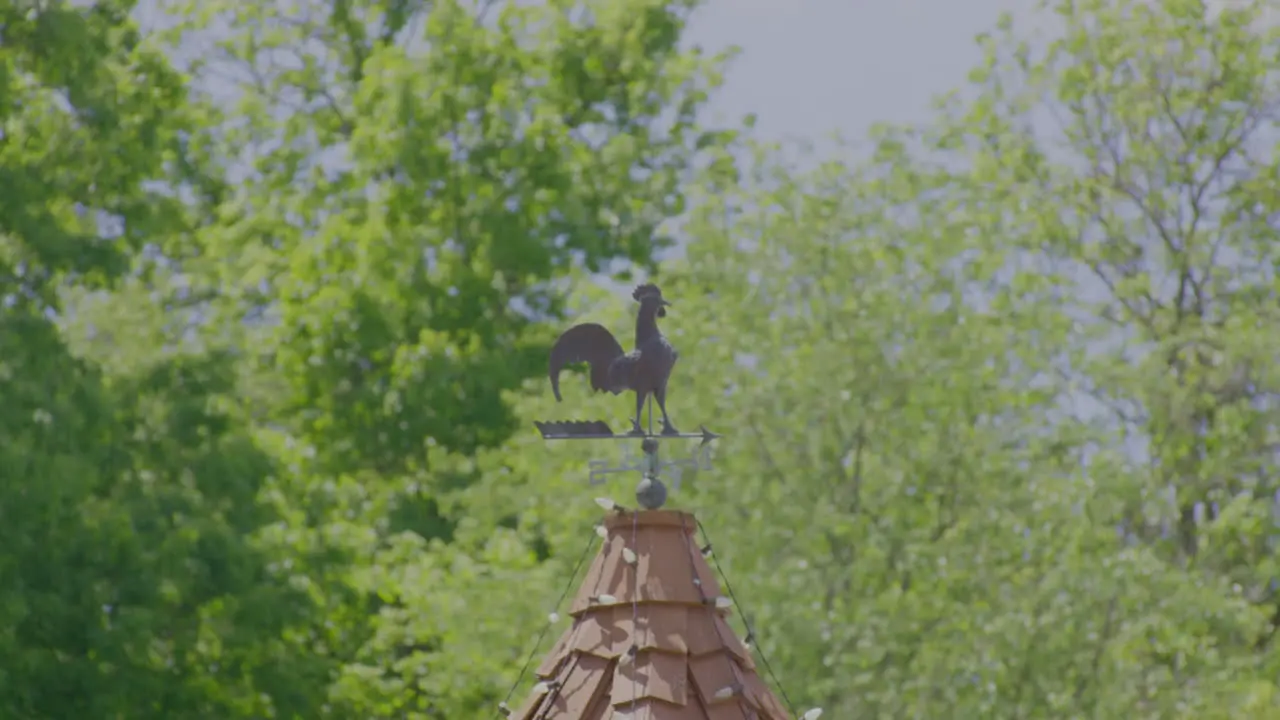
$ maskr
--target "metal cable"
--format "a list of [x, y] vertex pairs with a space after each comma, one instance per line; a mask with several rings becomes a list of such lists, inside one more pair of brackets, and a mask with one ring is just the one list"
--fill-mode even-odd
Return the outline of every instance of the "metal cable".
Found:
[[[558, 683], [548, 691], [541, 701], [535, 715], [535, 720], [545, 720], [548, 714], [553, 708], [553, 703], [556, 697], [560, 694], [561, 687]], [[563, 677], [567, 679], [576, 670], [582, 654], [574, 654], [572, 662], [565, 672]]]
[[[632, 532], [630, 550], [635, 553], [636, 561], [633, 567], [633, 573], [634, 583], [632, 591], [632, 645], [636, 651], [635, 656], [631, 658], [632, 665], [632, 705], [638, 705], [637, 687], [638, 659], [639, 648], [637, 639], [638, 631], [638, 596], [639, 592], [638, 553], [636, 553], [638, 530], [638, 522], [639, 510], [632, 511]], [[647, 691], [648, 685], [646, 677], [645, 690]]]
[[[682, 535], [685, 543], [690, 566], [690, 570], [694, 585], [704, 606], [705, 606], [708, 598], [698, 576], [693, 544], [690, 541], [691, 532], [687, 524], [688, 514], [681, 513], [681, 525]], [[713, 627], [722, 646], [727, 648], [728, 646], [718, 624], [713, 620]], [[730, 675], [736, 679], [737, 674], [734, 664], [734, 660], [726, 655], [726, 660], [730, 665]], [[736, 704], [744, 720], [752, 720], [740, 701]], [[713, 605], [712, 610], [713, 614], [719, 611]]]
[[[713, 550], [710, 555], [712, 561], [724, 584], [725, 589], [733, 603], [740, 609], [743, 623], [749, 637], [758, 639], [754, 630], [751, 625], [745, 608], [737, 599], [727, 575], [721, 566]], [[797, 715], [795, 708], [769, 662], [762, 648], [757, 641], [756, 647], [762, 663], [793, 717]], [[713, 547], [710, 538], [701, 521], [695, 518], [699, 530], [708, 546]]]
[[[508, 703], [521, 683], [552, 624], [547, 621], [526, 658], [519, 674], [503, 701], [502, 705]], [[594, 543], [594, 529], [591, 536], [588, 540], [563, 589], [554, 607], [557, 612], [573, 586], [578, 573], [585, 561]]]

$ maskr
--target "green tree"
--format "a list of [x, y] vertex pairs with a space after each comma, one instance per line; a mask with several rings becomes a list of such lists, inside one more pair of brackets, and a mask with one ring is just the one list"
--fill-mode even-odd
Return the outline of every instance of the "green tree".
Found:
[[[1273, 135], [1278, 89], [1268, 63], [1280, 46], [1259, 2], [1211, 11], [1199, 2], [1056, 3], [1056, 36], [1038, 44], [1009, 25], [980, 40], [988, 58], [972, 75], [969, 95], [947, 98], [932, 124], [878, 131], [874, 158], [798, 174], [774, 151], [761, 151], [739, 177], [718, 171], [694, 197], [687, 261], [664, 275], [664, 289], [680, 303], [666, 324], [683, 355], [672, 393], [677, 422], [712, 422], [725, 433], [715, 474], [697, 478], [677, 501], [698, 509], [757, 631], [758, 642], [796, 704], [821, 704], [835, 717], [1270, 717], [1280, 701], [1275, 650], [1274, 445], [1275, 261], [1272, 255], [1277, 177]], [[551, 451], [529, 437], [477, 460], [486, 480], [456, 495], [482, 523], [521, 512], [517, 533], [531, 548], [546, 541], [567, 571], [593, 509], [580, 482], [585, 451]], [[552, 406], [540, 384], [522, 405], [528, 418], [546, 417]], [[596, 398], [580, 414], [623, 415], [615, 399]], [[608, 492], [625, 502], [631, 490], [621, 482]]]
[[[778, 148], [744, 148], [694, 122], [721, 62], [679, 48], [689, 3], [595, 0], [526, 6], [358, 2], [171, 6], [192, 84], [186, 86], [126, 20], [129, 4], [1, 9], [0, 384], [0, 715], [7, 717], [485, 717], [505, 694], [548, 616], [582, 551], [592, 549], [593, 494], [630, 500], [629, 481], [588, 490], [584, 461], [600, 449], [547, 446], [519, 425], [560, 413], [541, 378], [547, 341], [569, 314], [626, 328], [630, 309], [617, 293], [591, 286], [590, 274], [652, 267], [670, 221], [688, 208], [686, 253], [658, 278], [677, 303], [664, 326], [683, 354], [671, 394], [675, 422], [721, 430], [716, 471], [688, 476], [673, 502], [697, 510], [781, 686], [797, 705], [823, 705], [831, 717], [1271, 717], [1280, 703], [1274, 461], [1277, 163], [1274, 142], [1278, 32], [1265, 24], [1262, 1], [1211, 10], [1194, 0], [1056, 2], [1047, 42], [1000, 25], [965, 94], [945, 99], [931, 124], [877, 131], [874, 157], [800, 172]], [[575, 414], [621, 418], [626, 402], [565, 383]]]
[[274, 693], [274, 707], [295, 715], [309, 708], [284, 702], [297, 662], [274, 667], [269, 641], [291, 601], [287, 586], [265, 578], [264, 562], [244, 539], [268, 519], [255, 503], [258, 484], [271, 472], [271, 462], [217, 405], [220, 396], [234, 391], [233, 367], [218, 356], [164, 356], [158, 346], [135, 346], [126, 351], [128, 372], [106, 374], [87, 348], [62, 333], [94, 307], [82, 300], [106, 297], [138, 263], [141, 248], [183, 228], [183, 207], [154, 184], [168, 177], [165, 161], [176, 152], [185, 115], [184, 85], [162, 55], [146, 47], [128, 16], [132, 3], [99, 3], [77, 8], [52, 2], [33, 9], [9, 3], [0, 8], [0, 296], [0, 542], [0, 624], [0, 716], [16, 718], [115, 717], [146, 718], [261, 716], [263, 692]]
[[[721, 60], [681, 46], [684, 25], [696, 2], [593, 0], [581, 2], [411, 5], [379, 2], [303, 3], [291, 9], [263, 1], [174, 6], [173, 53], [185, 57], [207, 120], [185, 145], [182, 193], [191, 200], [191, 231], [172, 235], [162, 247], [184, 294], [175, 304], [197, 309], [199, 342], [237, 357], [240, 393], [233, 414], [250, 423], [281, 469], [266, 491], [286, 522], [254, 537], [264, 554], [289, 559], [293, 579], [306, 584], [312, 616], [283, 633], [295, 651], [342, 668], [322, 698], [332, 716], [472, 717], [491, 708], [510, 660], [505, 626], [487, 641], [461, 621], [489, 589], [517, 601], [501, 583], [488, 583], [489, 556], [457, 538], [513, 537], [493, 526], [478, 526], [443, 502], [450, 487], [473, 481], [474, 473], [436, 467], [430, 460], [446, 451], [464, 456], [505, 441], [517, 425], [506, 395], [543, 370], [550, 320], [562, 316], [566, 277], [649, 265], [670, 242], [665, 224], [684, 209], [683, 182], [728, 134], [702, 128], [695, 119], [717, 84]], [[530, 573], [543, 557], [512, 541], [485, 551]], [[464, 651], [447, 643], [463, 632], [470, 636]]]
[[[982, 41], [988, 61], [973, 73], [973, 98], [948, 100], [933, 126], [882, 134], [873, 163], [856, 173], [817, 174], [801, 191], [773, 190], [765, 219], [738, 225], [692, 274], [706, 288], [746, 282], [743, 294], [784, 310], [753, 320], [768, 331], [717, 345], [721, 361], [751, 351], [772, 382], [754, 393], [745, 378], [737, 386], [748, 418], [805, 417], [806, 422], [754, 434], [750, 458], [767, 478], [754, 502], [779, 517], [786, 498], [798, 498], [796, 516], [772, 537], [754, 530], [743, 553], [765, 583], [786, 583], [764, 601], [793, 611], [770, 646], [811, 638], [783, 656], [800, 677], [831, 678], [812, 689], [837, 713], [948, 716], [1234, 717], [1275, 712], [1274, 597], [1272, 443], [1274, 411], [1269, 404], [1275, 290], [1268, 227], [1277, 179], [1271, 139], [1277, 90], [1267, 61], [1280, 47], [1259, 3], [1211, 12], [1200, 2], [1057, 4], [1060, 36], [1037, 49], [1006, 26]], [[784, 549], [806, 537], [803, 569], [786, 576]], [[745, 237], [751, 264], [724, 263]], [[831, 524], [809, 522], [815, 504], [835, 511]], [[749, 483], [738, 482], [724, 502], [752, 496]], [[814, 604], [781, 602], [803, 586]], [[811, 496], [792, 476], [818, 476]]]
[[217, 155], [250, 163], [254, 171], [217, 208], [218, 221], [172, 252], [202, 287], [217, 291], [216, 312], [232, 322], [268, 314], [256, 353], [273, 386], [261, 411], [315, 445], [323, 470], [393, 475], [420, 467], [424, 438], [462, 452], [502, 442], [514, 427], [500, 394], [539, 372], [547, 341], [535, 321], [560, 316], [562, 288], [554, 281], [576, 267], [601, 272], [620, 259], [643, 266], [671, 242], [662, 224], [683, 209], [681, 178], [719, 134], [699, 130], [694, 119], [718, 80], [718, 60], [678, 48], [684, 24], [695, 3], [646, 0], [596, 0], [539, 5], [438, 3], [421, 7], [398, 3], [305, 3], [287, 14], [275, 3], [203, 3], [190, 15], [226, 20], [234, 30], [210, 61], [192, 68], [202, 85], [233, 91], [237, 103], [215, 130]]

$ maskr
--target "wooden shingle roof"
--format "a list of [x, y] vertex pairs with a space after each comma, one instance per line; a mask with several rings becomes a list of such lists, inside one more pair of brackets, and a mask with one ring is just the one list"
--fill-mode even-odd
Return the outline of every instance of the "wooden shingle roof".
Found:
[[789, 714], [761, 679], [749, 651], [726, 621], [731, 603], [722, 597], [719, 583], [695, 543], [696, 520], [688, 513], [668, 510], [610, 513], [605, 522], [606, 540], [586, 574], [569, 610], [573, 621], [537, 670], [538, 682], [527, 701], [510, 717], [516, 720], [789, 720]]

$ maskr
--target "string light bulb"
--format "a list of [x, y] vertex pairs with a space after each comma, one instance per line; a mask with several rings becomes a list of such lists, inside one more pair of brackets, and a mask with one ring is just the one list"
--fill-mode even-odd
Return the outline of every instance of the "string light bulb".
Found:
[[600, 594], [602, 595], [591, 596], [589, 599], [593, 605], [612, 605], [618, 602], [615, 596], [607, 594]]
[[634, 662], [638, 654], [638, 645], [632, 644], [628, 649], [624, 655], [620, 658], [619, 663], [624, 666], [629, 665]]
[[541, 695], [546, 694], [560, 687], [561, 686], [561, 682], [557, 680], [547, 680], [545, 681], [541, 681], [534, 685], [532, 690], [535, 695]]
[[728, 686], [722, 688], [714, 694], [714, 699], [719, 700], [725, 700], [740, 695], [744, 689], [741, 684], [736, 682]]
[[813, 708], [807, 711], [801, 716], [801, 720], [818, 720], [822, 715], [824, 711], [820, 708]]
[[596, 504], [606, 511], [617, 510], [618, 506], [612, 499], [604, 497], [599, 497], [595, 499]]
[[633, 565], [637, 563], [637, 556], [635, 552], [629, 548], [623, 547], [622, 553], [624, 561], [628, 564]]
[[602, 539], [607, 540], [608, 538], [608, 533], [607, 528], [603, 525], [596, 525], [595, 530], [596, 534]]
[[560, 616], [557, 612], [553, 612], [548, 615], [548, 620], [550, 624], [555, 624], [560, 620]]

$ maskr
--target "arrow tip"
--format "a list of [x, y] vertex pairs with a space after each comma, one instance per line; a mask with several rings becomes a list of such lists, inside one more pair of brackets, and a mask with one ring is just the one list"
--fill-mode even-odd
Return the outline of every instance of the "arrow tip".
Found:
[[710, 431], [703, 425], [699, 426], [702, 436], [700, 446], [705, 445], [713, 440], [722, 437], [718, 434]]

